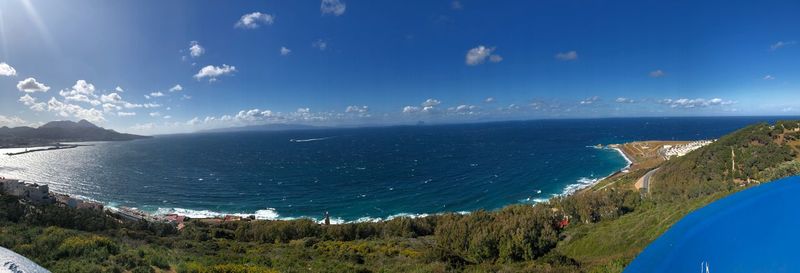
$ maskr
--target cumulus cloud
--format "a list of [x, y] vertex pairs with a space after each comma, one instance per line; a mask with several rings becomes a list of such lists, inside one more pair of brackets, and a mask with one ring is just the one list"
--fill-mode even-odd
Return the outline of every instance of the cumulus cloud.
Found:
[[321, 39], [319, 39], [312, 43], [312, 47], [316, 48], [322, 51], [326, 50], [328, 45], [326, 41]]
[[420, 111], [421, 110], [420, 107], [412, 106], [404, 106], [402, 110], [403, 113], [415, 113]]
[[322, 14], [332, 14], [336, 16], [339, 16], [345, 13], [346, 9], [346, 4], [343, 2], [339, 0], [322, 0], [321, 3], [320, 9]]
[[78, 105], [67, 103], [60, 101], [53, 97], [47, 102], [47, 111], [54, 112], [63, 117], [74, 117], [87, 120], [93, 122], [100, 122], [105, 121], [104, 115], [100, 110], [93, 108], [84, 108]]
[[494, 47], [490, 48], [482, 45], [477, 46], [477, 47], [470, 49], [467, 53], [465, 57], [465, 63], [471, 66], [475, 66], [486, 62], [487, 58], [491, 62], [496, 63], [502, 61], [503, 59], [501, 56], [494, 54], [495, 48]]
[[556, 59], [564, 61], [573, 61], [578, 59], [578, 55], [576, 51], [570, 51], [566, 52], [561, 52], [556, 54], [555, 57]]
[[495, 98], [493, 97], [488, 97], [483, 101], [486, 103], [491, 103], [495, 102]]
[[205, 48], [200, 45], [199, 42], [195, 41], [191, 41], [190, 43], [189, 52], [191, 57], [195, 58], [200, 56], [204, 54], [205, 52]]
[[105, 94], [100, 96], [100, 101], [104, 103], [119, 104], [124, 102], [121, 96], [117, 93], [111, 93], [109, 94]]
[[615, 102], [620, 103], [635, 103], [636, 101], [630, 98], [620, 97], [616, 99]]
[[149, 96], [154, 97], [162, 97], [166, 95], [159, 91], [156, 92], [153, 92], [149, 94]]
[[258, 12], [255, 12], [243, 15], [242, 15], [235, 25], [236, 28], [253, 29], [260, 27], [262, 25], [269, 25], [273, 24], [275, 19], [274, 15]]
[[223, 66], [217, 66], [209, 65], [204, 67], [200, 70], [193, 77], [198, 80], [202, 80], [203, 78], [207, 78], [211, 82], [216, 81], [217, 77], [234, 73], [236, 70], [235, 66], [230, 66], [226, 64], [221, 65]]
[[125, 117], [134, 116], [137, 114], [134, 112], [117, 112], [117, 115], [121, 117]]
[[291, 52], [292, 51], [284, 46], [282, 46], [279, 51], [280, 53], [280, 55], [285, 56], [290, 54]]
[[794, 41], [778, 41], [770, 46], [770, 50], [774, 51], [782, 48], [794, 45], [798, 42]]
[[169, 92], [175, 92], [182, 91], [183, 89], [183, 88], [180, 84], [176, 84], [176, 85], [169, 89]]
[[649, 74], [650, 77], [657, 78], [665, 76], [666, 74], [665, 72], [659, 69], [658, 70], [652, 71]]
[[35, 111], [41, 112], [46, 110], [46, 103], [42, 102], [37, 102], [36, 98], [33, 97], [28, 94], [23, 95], [18, 101], [22, 103], [26, 106], [29, 106], [29, 108]]
[[763, 78], [763, 80], [773, 80], [776, 78], [771, 75], [765, 75]]
[[8, 64], [4, 62], [0, 62], [0, 76], [16, 76], [17, 74], [16, 70], [11, 66]]
[[75, 84], [71, 89], [64, 89], [59, 91], [59, 95], [63, 97], [67, 101], [85, 102], [93, 105], [94, 106], [100, 105], [102, 103], [99, 99], [98, 101], [98, 97], [95, 93], [95, 89], [96, 90], [94, 85], [84, 80], [78, 80]]
[[664, 99], [659, 101], [659, 103], [666, 105], [672, 108], [683, 108], [687, 109], [694, 108], [699, 108], [713, 106], [726, 105], [730, 105], [735, 103], [735, 101], [728, 100], [724, 100], [720, 98], [707, 99], [699, 98], [695, 99], [681, 98], [679, 99]]
[[597, 96], [593, 96], [591, 97], [590, 97], [580, 101], [579, 104], [584, 105], [588, 105], [593, 104], [601, 99]]
[[161, 113], [159, 112], [152, 112], [148, 114], [152, 117], [157, 117], [161, 116]]
[[35, 92], [44, 92], [49, 91], [50, 87], [45, 85], [45, 84], [39, 82], [34, 78], [30, 77], [18, 82], [16, 86], [19, 91], [30, 93]]
[[118, 92], [123, 93], [124, 91], [124, 89], [119, 86], [117, 86], [114, 90]]

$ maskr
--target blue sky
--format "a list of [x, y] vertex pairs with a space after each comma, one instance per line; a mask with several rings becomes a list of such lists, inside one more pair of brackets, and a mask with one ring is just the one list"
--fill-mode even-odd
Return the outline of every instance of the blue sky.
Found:
[[339, 126], [463, 122], [520, 119], [646, 116], [768, 115], [800, 115], [800, 1], [766, 1], [754, 4], [743, 1], [488, 1], [469, 0], [413, 1], [192, 1], [8, 0], [0, 2], [0, 125], [36, 125], [53, 119], [85, 119], [122, 131], [152, 134], [267, 123], [296, 123]]

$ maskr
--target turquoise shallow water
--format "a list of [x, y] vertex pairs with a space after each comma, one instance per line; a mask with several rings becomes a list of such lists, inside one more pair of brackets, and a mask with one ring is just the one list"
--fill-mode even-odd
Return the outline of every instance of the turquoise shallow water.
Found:
[[798, 259], [798, 247], [800, 243], [800, 213], [797, 209], [800, 205], [800, 177], [790, 177], [758, 186], [726, 197], [687, 215], [645, 249], [628, 267], [624, 272], [705, 272], [705, 264], [711, 272], [800, 272], [800, 259]]
[[678, 139], [687, 140], [715, 138], [754, 122], [775, 118], [651, 118], [572, 120], [547, 120], [474, 124], [319, 130], [276, 132], [199, 134], [163, 136], [139, 141], [100, 143], [91, 147], [33, 153], [11, 157], [0, 155], [0, 175], [49, 184], [52, 190], [97, 200], [111, 205], [135, 207], [158, 213], [177, 212], [193, 216], [227, 213], [255, 214], [264, 219], [307, 217], [320, 219], [326, 210], [338, 221], [370, 220], [400, 215], [417, 215], [499, 208], [507, 204], [543, 200], [603, 177], [625, 166], [625, 161], [616, 151], [596, 149], [591, 145], [650, 139]]

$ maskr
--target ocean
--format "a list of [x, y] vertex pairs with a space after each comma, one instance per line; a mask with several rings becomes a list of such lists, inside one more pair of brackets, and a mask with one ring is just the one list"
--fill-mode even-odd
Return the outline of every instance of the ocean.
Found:
[[212, 133], [158, 136], [151, 139], [122, 142], [99, 142], [92, 146], [11, 156], [0, 155], [0, 176], [47, 184], [55, 191], [102, 202], [108, 205], [133, 207], [157, 214], [176, 213], [192, 216], [213, 216], [227, 214], [254, 215], [260, 219], [289, 219], [305, 217], [321, 220], [327, 210], [335, 222], [368, 221], [401, 216], [415, 216], [447, 212], [466, 212], [480, 209], [493, 210], [512, 203], [532, 203], [572, 191], [604, 177], [626, 166], [626, 161], [617, 151], [593, 148], [597, 144], [621, 143], [638, 140], [692, 140], [716, 138], [752, 123], [777, 119], [769, 117], [716, 117], [712, 118], [626, 118], [522, 121], [448, 125], [433, 125], [265, 132]]

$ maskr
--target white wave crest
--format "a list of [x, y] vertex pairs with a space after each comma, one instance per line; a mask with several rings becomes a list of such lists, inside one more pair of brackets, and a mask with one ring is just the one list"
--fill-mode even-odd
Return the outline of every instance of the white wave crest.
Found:
[[[242, 217], [248, 217], [253, 216], [259, 220], [277, 220], [281, 218], [274, 208], [261, 209], [253, 213], [228, 213], [205, 210], [196, 210], [180, 208], [158, 208], [154, 214], [157, 215], [176, 214], [186, 216], [192, 218], [212, 218], [223, 217], [227, 215]], [[281, 220], [290, 220], [290, 218], [284, 218]]]
[[297, 143], [303, 142], [307, 142], [318, 141], [325, 140], [333, 138], [334, 137], [322, 137], [324, 138], [319, 138], [301, 139], [291, 139], [288, 141], [293, 142], [299, 142]]

